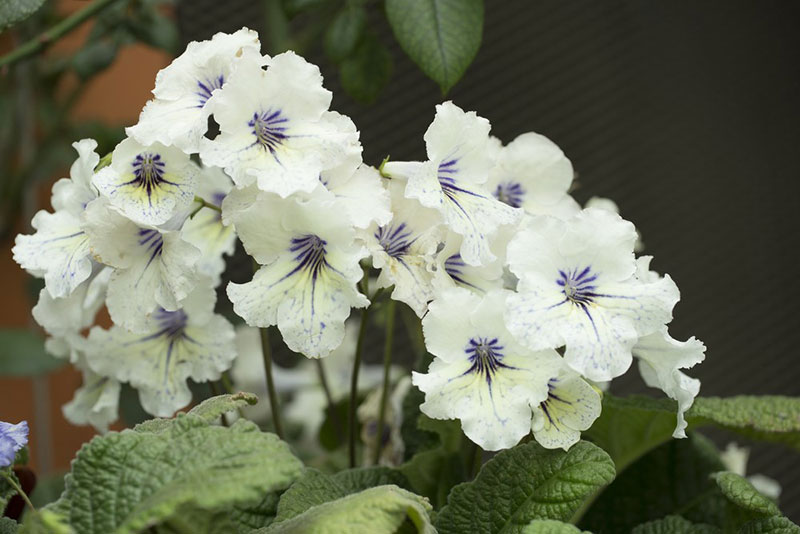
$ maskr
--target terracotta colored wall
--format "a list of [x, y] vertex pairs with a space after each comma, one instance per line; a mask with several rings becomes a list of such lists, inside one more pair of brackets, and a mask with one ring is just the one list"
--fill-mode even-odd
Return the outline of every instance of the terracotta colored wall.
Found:
[[[78, 447], [95, 433], [91, 428], [71, 426], [61, 415], [61, 406], [70, 400], [74, 391], [81, 383], [80, 374], [67, 365], [60, 370], [42, 379], [38, 387], [46, 389], [49, 402], [44, 408], [50, 417], [37, 418], [35, 414], [34, 395], [35, 385], [32, 379], [0, 378], [0, 420], [15, 422], [26, 418], [31, 426], [31, 458], [35, 469], [66, 470]], [[122, 49], [112, 66], [93, 80], [74, 110], [75, 119], [99, 119], [113, 124], [128, 125], [136, 121], [140, 110], [150, 95], [156, 72], [167, 64], [170, 58], [163, 53], [140, 45], [133, 45]], [[11, 258], [12, 239], [0, 244], [0, 292], [3, 304], [0, 308], [0, 327], [25, 327], [31, 323], [30, 309], [35, 303], [30, 300], [26, 288], [28, 277]], [[89, 22], [66, 37], [47, 53], [68, 54], [80, 46], [90, 29]], [[86, 2], [61, 0], [58, 7], [65, 15], [86, 6]], [[37, 208], [51, 209], [48, 202], [51, 181], [38, 190], [35, 197], [45, 199]], [[17, 221], [17, 231], [29, 232], [29, 221]], [[36, 441], [49, 433], [52, 438], [50, 446]], [[54, 176], [53, 181], [68, 172], [68, 165], [59, 176]], [[42, 422], [46, 431], [41, 432]]]

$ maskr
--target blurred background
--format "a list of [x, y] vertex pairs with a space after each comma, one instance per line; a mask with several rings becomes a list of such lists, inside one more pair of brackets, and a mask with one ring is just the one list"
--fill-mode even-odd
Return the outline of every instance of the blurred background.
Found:
[[[773, 394], [800, 395], [800, 330], [797, 256], [800, 197], [800, 31], [800, 3], [787, 1], [694, 2], [489, 0], [486, 4], [483, 42], [473, 65], [446, 98], [491, 120], [494, 134], [506, 142], [531, 129], [554, 140], [572, 160], [579, 177], [575, 197], [583, 203], [593, 196], [611, 197], [638, 227], [655, 270], [672, 274], [683, 293], [670, 331], [679, 340], [695, 335], [708, 345], [707, 361], [689, 373], [702, 380], [702, 395]], [[1, 328], [32, 327], [30, 312], [39, 288], [10, 258], [14, 234], [29, 231], [28, 221], [38, 208], [48, 208], [49, 187], [55, 179], [66, 174], [73, 155], [69, 143], [86, 135], [98, 138], [102, 155], [122, 137], [122, 127], [134, 123], [153, 86], [155, 73], [189, 42], [246, 26], [260, 31], [267, 53], [292, 46], [320, 65], [328, 88], [334, 91], [333, 109], [351, 116], [361, 131], [365, 162], [376, 165], [387, 155], [400, 160], [424, 159], [423, 135], [443, 94], [400, 50], [376, 1], [366, 3], [382, 88], [367, 91], [343, 79], [318, 38], [327, 0], [276, 2], [194, 0], [176, 2], [134, 2], [142, 12], [125, 11], [125, 33], [107, 10], [105, 20], [84, 24], [47, 51], [50, 71], [25, 61], [0, 78], [0, 168], [13, 170], [0, 176], [0, 229]], [[32, 463], [43, 474], [65, 470], [78, 447], [94, 433], [90, 429], [73, 427], [64, 421], [60, 409], [80, 383], [79, 373], [64, 366], [40, 377], [0, 378], [0, 421], [29, 420], [35, 437]], [[777, 446], [755, 445], [748, 471], [772, 476], [783, 485], [782, 508], [791, 519], [800, 520], [800, 463], [795, 455]], [[0, 35], [0, 52], [7, 51], [88, 3], [58, 0], [22, 26]], [[648, 392], [635, 371], [611, 385], [614, 393]], [[315, 8], [287, 19], [285, 7], [305, 4]], [[719, 433], [711, 435], [721, 447], [735, 438]]]

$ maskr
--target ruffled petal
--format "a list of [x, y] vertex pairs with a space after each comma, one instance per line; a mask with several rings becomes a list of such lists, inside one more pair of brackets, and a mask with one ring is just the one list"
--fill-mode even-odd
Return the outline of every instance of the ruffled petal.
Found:
[[601, 412], [601, 398], [597, 391], [577, 374], [568, 370], [564, 370], [557, 376], [551, 379], [548, 385], [549, 389], [548, 398], [535, 409], [532, 427], [535, 439], [543, 446], [550, 449], [559, 448], [567, 450], [580, 439], [581, 431], [587, 430], [599, 416]]
[[106, 433], [110, 424], [119, 418], [119, 400], [121, 389], [120, 383], [112, 378], [99, 375], [86, 369], [83, 373], [83, 384], [75, 393], [72, 400], [62, 407], [62, 412], [67, 421], [75, 425], [90, 425], [102, 433]]

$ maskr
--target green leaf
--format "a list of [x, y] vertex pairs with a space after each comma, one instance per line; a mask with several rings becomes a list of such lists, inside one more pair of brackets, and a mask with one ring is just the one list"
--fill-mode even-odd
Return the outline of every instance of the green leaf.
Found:
[[340, 62], [353, 53], [366, 27], [367, 17], [365, 9], [359, 5], [348, 4], [336, 14], [327, 29], [324, 38], [324, 49], [329, 58], [334, 62]]
[[4, 517], [0, 517], [0, 534], [16, 534], [18, 529], [18, 523], [12, 519]]
[[0, 0], [0, 32], [28, 18], [41, 8], [46, 0]]
[[312, 507], [301, 514], [281, 522], [277, 521], [265, 529], [254, 532], [253, 534], [318, 534], [340, 532], [351, 534], [394, 534], [408, 518], [412, 521], [418, 533], [435, 534], [435, 530], [431, 524], [428, 514], [432, 507], [424, 498], [394, 486], [379, 486]]
[[675, 515], [671, 515], [664, 518], [646, 523], [638, 526], [631, 531], [631, 534], [717, 534], [722, 532], [718, 527], [712, 525], [692, 523], [681, 517]]
[[48, 354], [44, 348], [44, 339], [36, 333], [26, 329], [0, 329], [0, 376], [32, 376], [45, 374], [61, 367], [65, 362], [57, 359]]
[[443, 93], [447, 93], [463, 75], [475, 56], [481, 44], [484, 12], [483, 0], [385, 0], [386, 14], [395, 36], [405, 52], [421, 69], [426, 75], [438, 83]]
[[217, 422], [223, 414], [236, 411], [247, 406], [252, 406], [258, 403], [258, 397], [252, 393], [242, 392], [232, 394], [226, 394], [213, 397], [207, 399], [197, 406], [190, 410], [189, 414], [195, 415], [209, 423]]
[[[301, 472], [302, 464], [275, 435], [260, 432], [254, 424], [241, 420], [230, 427], [210, 426], [198, 415], [178, 415], [172, 425], [160, 432], [125, 431], [97, 437], [83, 447], [73, 463], [72, 474], [67, 479], [63, 500], [68, 506], [71, 526], [82, 534], [133, 534], [146, 527], [198, 510], [217, 510], [227, 507], [257, 503], [269, 492], [287, 487]], [[60, 502], [58, 507], [65, 509], [65, 504]]]
[[0, 515], [4, 511], [8, 504], [8, 503], [17, 493], [16, 489], [9, 483], [7, 477], [9, 477], [13, 480], [15, 484], [20, 485], [19, 481], [13, 471], [12, 467], [6, 467], [4, 468], [0, 468]]
[[180, 50], [180, 38], [175, 21], [171, 18], [160, 13], [157, 5], [150, 5], [138, 12], [137, 16], [129, 19], [127, 27], [133, 37], [142, 42], [155, 48], [163, 50], [176, 56]]
[[373, 487], [385, 485], [395, 485], [404, 489], [411, 489], [409, 481], [400, 471], [388, 467], [378, 466], [367, 467], [350, 469], [339, 472], [332, 476], [334, 480], [349, 493], [355, 493]]
[[75, 530], [68, 525], [66, 518], [48, 509], [44, 509], [34, 513], [26, 513], [23, 523], [19, 530], [19, 534], [76, 534]]
[[553, 520], [534, 520], [522, 530], [522, 534], [581, 534], [581, 530], [571, 524]]
[[102, 38], [90, 42], [78, 51], [72, 58], [72, 67], [81, 80], [85, 81], [109, 67], [114, 60], [120, 48], [120, 43], [118, 38]]
[[712, 475], [723, 495], [734, 505], [744, 510], [758, 514], [769, 515], [779, 515], [780, 512], [776, 504], [770, 499], [759, 493], [747, 479], [735, 473], [727, 471], [723, 471]]
[[317, 9], [324, 6], [330, 2], [330, 0], [283, 0], [283, 8], [288, 17], [293, 17], [301, 13]]
[[763, 519], [758, 519], [745, 524], [738, 532], [738, 534], [800, 534], [800, 527], [785, 517], [771, 517]]
[[370, 31], [364, 37], [354, 52], [341, 63], [339, 73], [342, 86], [347, 93], [357, 101], [367, 104], [373, 102], [390, 79], [392, 70], [392, 62], [391, 55], [381, 42]]
[[265, 527], [272, 523], [277, 513], [277, 508], [280, 497], [279, 492], [271, 492], [266, 495], [262, 501], [255, 505], [247, 507], [236, 506], [231, 513], [231, 519], [236, 523], [239, 534], [248, 534], [253, 530]]
[[585, 499], [614, 479], [614, 464], [606, 453], [591, 443], [581, 441], [567, 451], [545, 449], [532, 441], [501, 452], [484, 465], [474, 481], [458, 485], [451, 491], [447, 504], [437, 515], [436, 524], [440, 534], [471, 532], [475, 534], [520, 533], [534, 519], [568, 520]]

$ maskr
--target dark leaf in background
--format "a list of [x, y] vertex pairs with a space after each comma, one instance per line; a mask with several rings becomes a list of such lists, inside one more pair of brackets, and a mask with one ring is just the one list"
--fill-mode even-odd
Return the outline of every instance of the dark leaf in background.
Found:
[[355, 51], [367, 23], [366, 11], [363, 7], [347, 5], [338, 12], [328, 27], [324, 37], [324, 49], [330, 60], [337, 63], [349, 56]]
[[289, 17], [293, 17], [301, 13], [322, 7], [323, 6], [330, 3], [330, 0], [283, 0], [283, 7], [285, 12]]
[[386, 0], [386, 14], [395, 36], [406, 54], [421, 68], [424, 73], [439, 85], [443, 93], [447, 93], [461, 78], [476, 55], [481, 43], [483, 28], [483, 0]]
[[64, 361], [54, 358], [45, 351], [43, 338], [39, 335], [26, 329], [0, 329], [0, 376], [34, 376], [46, 374], [65, 365]]
[[102, 39], [90, 42], [76, 53], [73, 57], [72, 62], [73, 68], [80, 78], [85, 81], [95, 75], [109, 67], [116, 57], [120, 47], [119, 39], [111, 38], [109, 39]]
[[2, 0], [0, 3], [0, 32], [28, 18], [41, 8], [46, 0]]
[[367, 33], [353, 54], [345, 59], [341, 64], [339, 73], [341, 83], [345, 91], [357, 101], [367, 104], [373, 102], [390, 79], [392, 68], [392, 61], [390, 53], [377, 39], [373, 33]]

